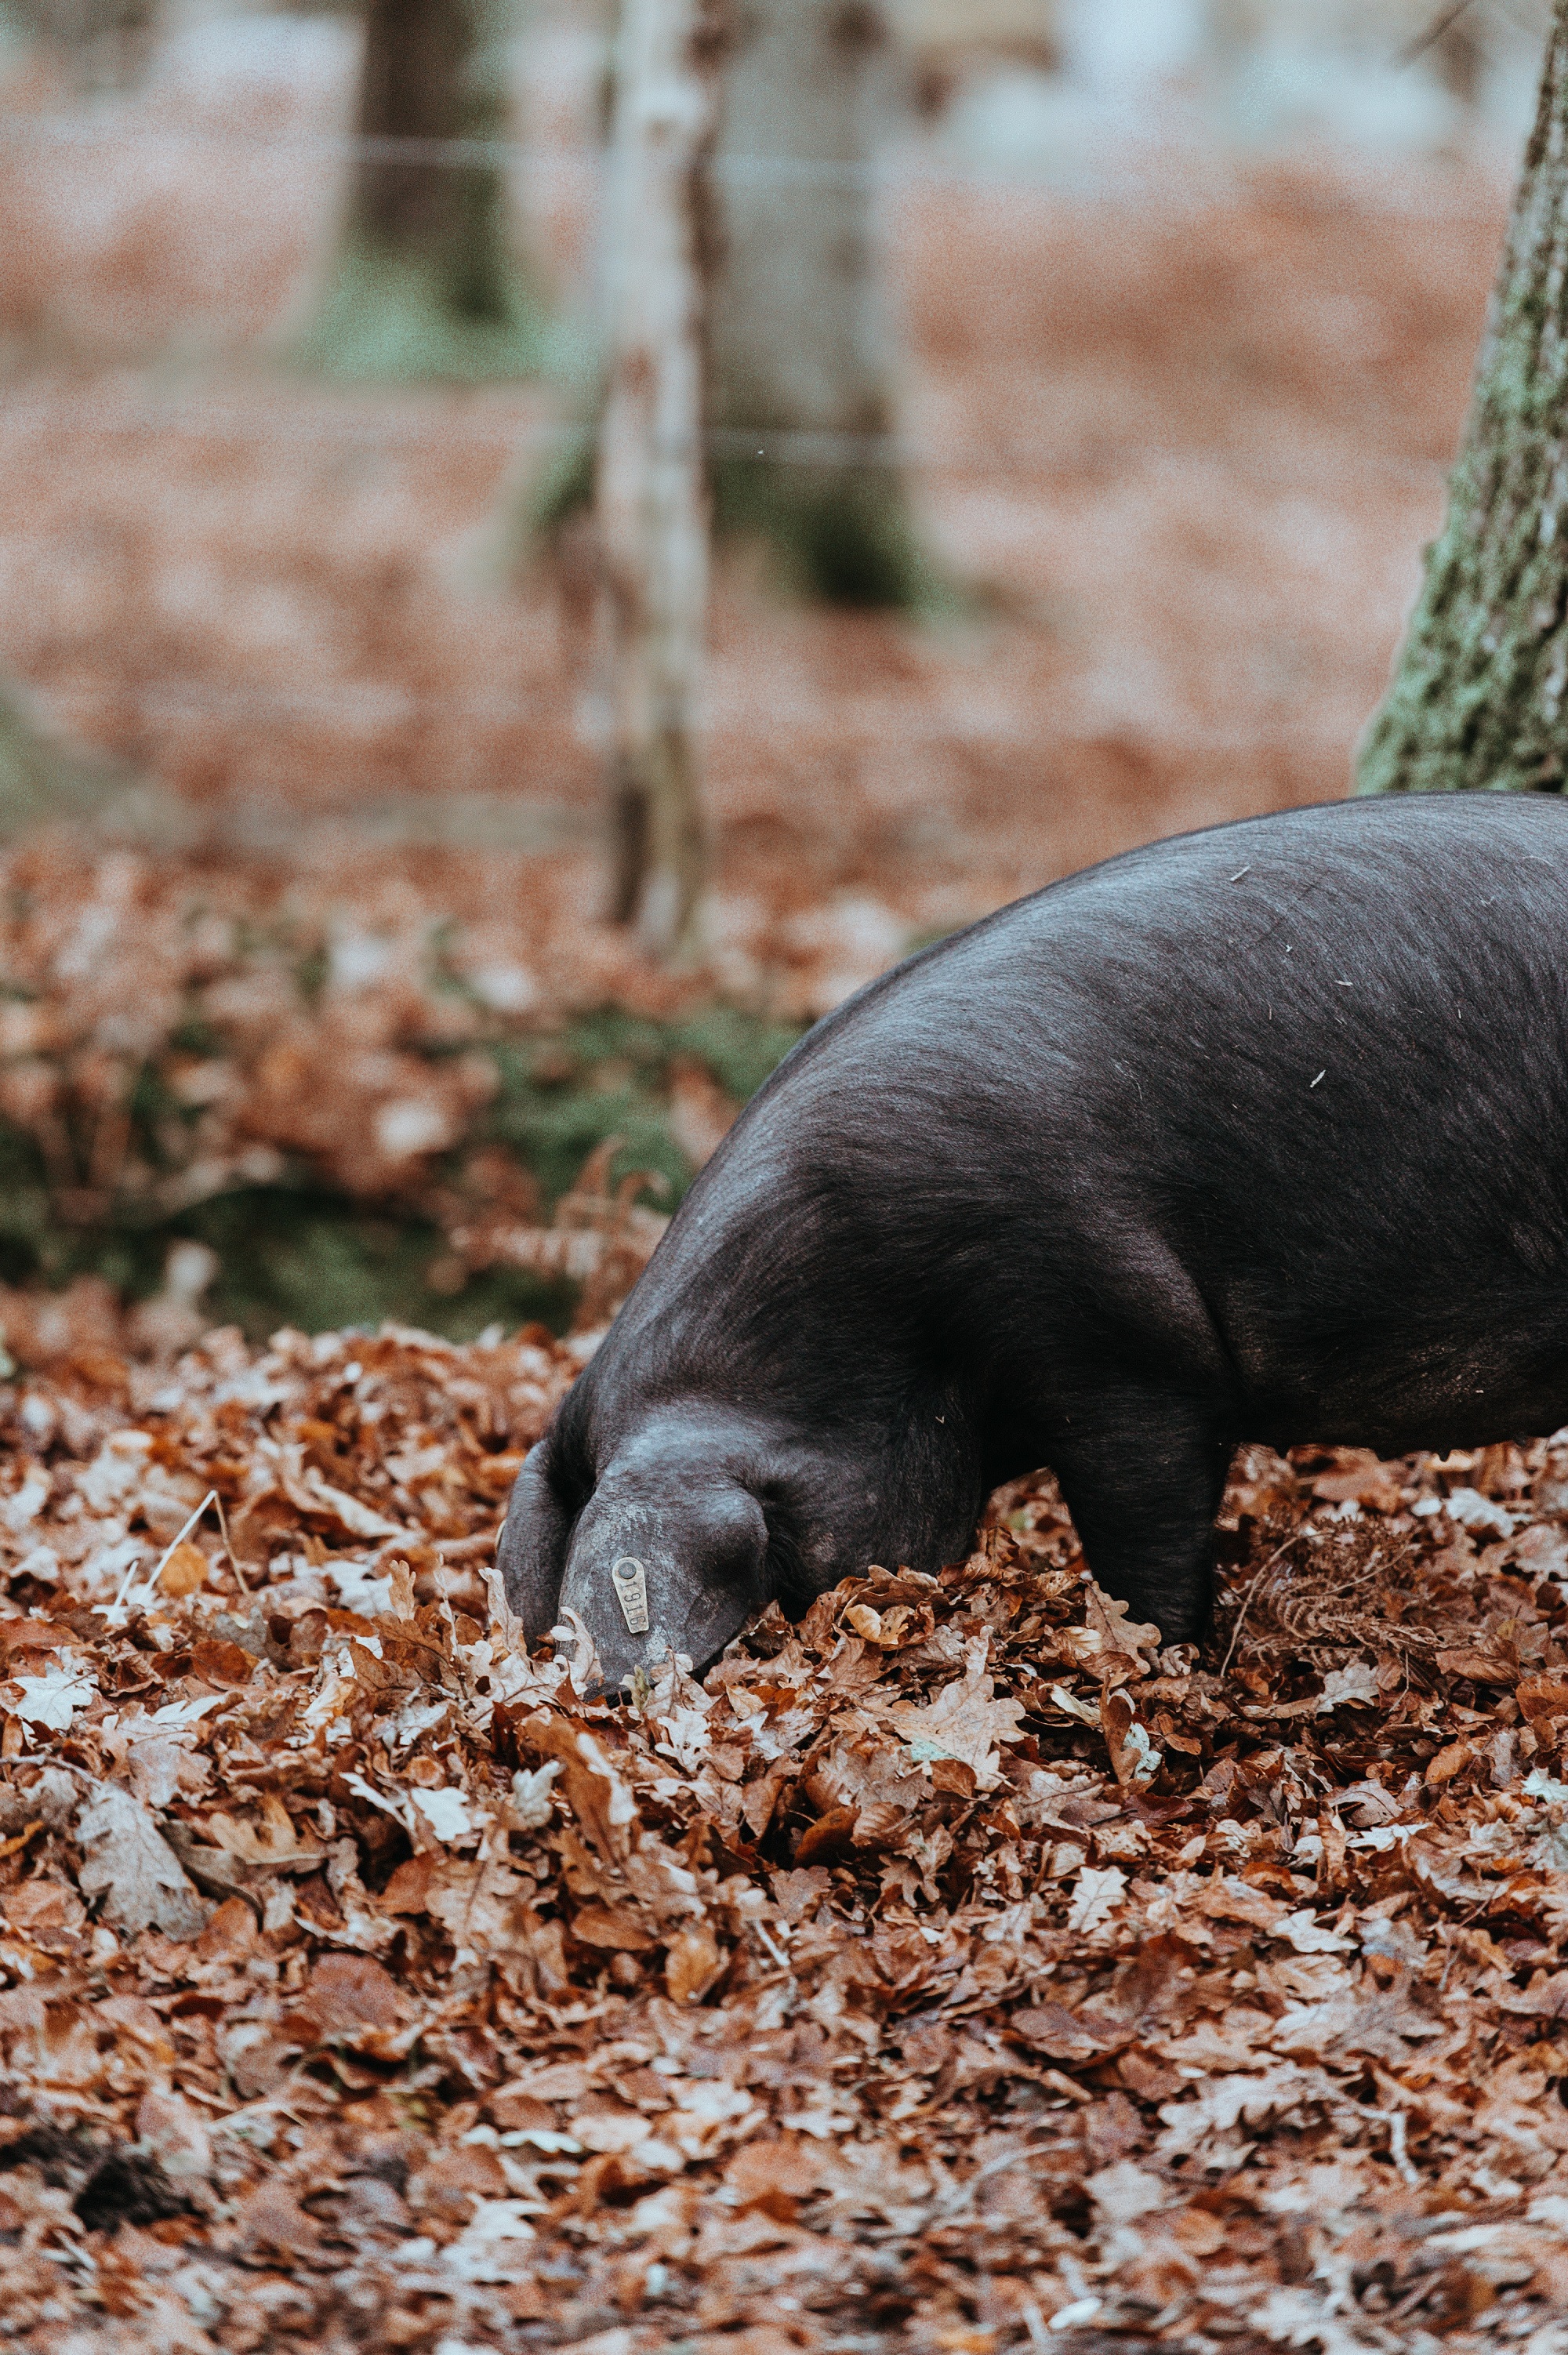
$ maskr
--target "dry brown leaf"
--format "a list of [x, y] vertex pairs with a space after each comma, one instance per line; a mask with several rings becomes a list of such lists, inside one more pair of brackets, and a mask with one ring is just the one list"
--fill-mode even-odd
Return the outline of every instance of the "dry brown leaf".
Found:
[[712, 1934], [705, 1924], [677, 1932], [667, 1943], [665, 1969], [666, 1985], [672, 1999], [679, 2004], [698, 2001], [714, 1983], [726, 1960]]
[[158, 1584], [164, 1593], [174, 1598], [186, 1596], [200, 1590], [206, 1582], [208, 1572], [207, 1560], [199, 1548], [186, 1540], [176, 1545], [167, 1556], [159, 1576]]
[[325, 1849], [318, 1835], [306, 1830], [303, 1835], [278, 1794], [268, 1791], [260, 1800], [259, 1819], [240, 1817], [220, 1810], [210, 1811], [204, 1821], [207, 1837], [213, 1844], [245, 1861], [260, 1865], [293, 1867], [320, 1863]]
[[635, 1953], [649, 1951], [658, 1943], [654, 1935], [628, 1909], [590, 1905], [580, 1908], [571, 1919], [572, 1935], [589, 1945], [615, 1951]]
[[1106, 1687], [1102, 1689], [1101, 1720], [1117, 1784], [1133, 1790], [1143, 1790], [1155, 1781], [1163, 1762], [1162, 1754], [1147, 1726], [1139, 1721], [1133, 1703], [1125, 1692]]
[[130, 1933], [154, 1925], [172, 1938], [191, 1938], [200, 1930], [208, 1912], [148, 1811], [130, 1793], [109, 1785], [98, 1785], [83, 1806], [76, 1831], [85, 1858], [79, 1875], [81, 1890], [90, 1897], [101, 1897], [104, 1918]]
[[1445, 1648], [1435, 1654], [1435, 1663], [1443, 1674], [1468, 1678], [1477, 1682], [1499, 1685], [1514, 1684], [1519, 1671], [1489, 1655], [1471, 1648]]
[[1398, 1513], [1403, 1504], [1403, 1482], [1398, 1465], [1384, 1464], [1369, 1449], [1340, 1448], [1335, 1451], [1335, 1465], [1312, 1476], [1312, 1494], [1323, 1501], [1353, 1501], [1384, 1514]]
[[1085, 1630], [1095, 1638], [1096, 1661], [1104, 1664], [1104, 1673], [1121, 1676], [1147, 1674], [1162, 1641], [1158, 1627], [1152, 1623], [1132, 1622], [1128, 1604], [1105, 1593], [1093, 1580], [1085, 1582]]
[[297, 2007], [298, 2019], [323, 2042], [340, 2042], [355, 2050], [389, 2051], [411, 2018], [413, 2008], [388, 1970], [369, 1956], [346, 1954], [326, 1954], [314, 1966]]
[[1000, 1749], [1019, 1741], [1024, 1709], [1013, 1700], [995, 1698], [993, 1678], [987, 1669], [988, 1637], [982, 1636], [965, 1642], [964, 1673], [941, 1689], [927, 1708], [899, 1701], [888, 1712], [917, 1764], [939, 1759], [955, 1759], [971, 1767], [981, 1790], [994, 1789], [1000, 1779]]

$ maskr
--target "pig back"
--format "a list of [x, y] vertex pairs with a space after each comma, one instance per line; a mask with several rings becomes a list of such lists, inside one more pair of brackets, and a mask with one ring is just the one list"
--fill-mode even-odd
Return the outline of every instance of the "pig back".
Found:
[[1385, 1391], [1413, 1348], [1470, 1376], [1483, 1327], [1505, 1333], [1509, 1365], [1552, 1355], [1568, 1316], [1568, 814], [1555, 799], [1429, 796], [1298, 810], [1151, 846], [1023, 900], [896, 970], [816, 1028], [756, 1100], [698, 1185], [651, 1270], [659, 1314], [699, 1336], [716, 1314], [765, 1351], [840, 1344], [849, 1329], [967, 1352], [1011, 1348], [1048, 1327], [1112, 1356], [1124, 1347], [1293, 1411], [1305, 1382]]

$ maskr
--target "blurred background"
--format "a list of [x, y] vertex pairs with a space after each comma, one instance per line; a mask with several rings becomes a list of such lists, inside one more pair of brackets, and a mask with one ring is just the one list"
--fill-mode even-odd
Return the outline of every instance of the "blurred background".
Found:
[[94, 1349], [170, 1357], [212, 1321], [315, 1328], [389, 1317], [461, 1337], [535, 1318], [590, 1332], [614, 1305], [695, 1169], [803, 1025], [914, 945], [1084, 863], [1160, 834], [1343, 793], [1441, 511], [1548, 22], [1546, 0], [738, 0], [706, 16], [709, 125], [699, 201], [707, 362], [701, 435], [715, 535], [690, 717], [707, 856], [697, 945], [659, 957], [614, 916], [605, 810], [616, 698], [593, 476], [616, 253], [607, 250], [605, 144], [617, 112], [611, 0], [406, 0], [237, 9], [229, 0], [8, 0], [0, 38], [0, 1313], [9, 1351], [35, 1362]]

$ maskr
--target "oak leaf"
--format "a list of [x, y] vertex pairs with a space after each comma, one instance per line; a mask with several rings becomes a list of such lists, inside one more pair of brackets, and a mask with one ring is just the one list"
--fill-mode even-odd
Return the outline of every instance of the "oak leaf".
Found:
[[581, 1942], [597, 1948], [631, 1953], [647, 1952], [658, 1942], [629, 1909], [591, 1904], [581, 1907], [571, 1919], [572, 1934]]
[[1134, 2023], [1094, 2018], [1046, 1999], [1015, 2011], [1008, 2024], [1011, 2031], [1031, 2048], [1051, 2060], [1080, 2064], [1122, 2049], [1132, 2041], [1136, 2031]]
[[1156, 1779], [1163, 1764], [1163, 1754], [1137, 1716], [1125, 1692], [1106, 1687], [1102, 1689], [1101, 1721], [1109, 1751], [1113, 1769], [1119, 1785], [1136, 1791], [1145, 1789]]
[[78, 1838], [84, 1853], [79, 1885], [88, 1897], [102, 1894], [105, 1919], [132, 1933], [155, 1926], [173, 1939], [195, 1938], [208, 1913], [148, 1810], [127, 1791], [110, 1785], [99, 1785], [79, 1817]]
[[1066, 1925], [1071, 1932], [1085, 1934], [1102, 1927], [1115, 1911], [1127, 1884], [1127, 1877], [1117, 1867], [1101, 1868], [1086, 1866], [1082, 1869], [1075, 1882]]
[[994, 1682], [986, 1667], [989, 1638], [986, 1634], [965, 1642], [965, 1664], [963, 1675], [942, 1689], [927, 1708], [905, 1702], [895, 1703], [889, 1713], [919, 1764], [944, 1758], [958, 1760], [973, 1768], [979, 1790], [992, 1790], [1000, 1780], [1000, 1747], [1019, 1741], [1024, 1710], [1020, 1703], [994, 1696]]
[[705, 1923], [678, 1932], [668, 1941], [666, 1963], [666, 1986], [672, 1999], [677, 2003], [691, 2003], [704, 1994], [716, 1979], [726, 1959]]

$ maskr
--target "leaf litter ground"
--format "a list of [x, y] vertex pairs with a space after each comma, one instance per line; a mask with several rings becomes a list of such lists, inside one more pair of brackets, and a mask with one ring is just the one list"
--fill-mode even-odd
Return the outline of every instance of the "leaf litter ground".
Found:
[[1567, 1781], [1560, 1779], [1568, 1715], [1568, 1439], [1391, 1465], [1349, 1449], [1242, 1455], [1226, 1503], [1220, 1633], [1207, 1653], [1168, 1649], [1092, 1584], [1049, 1478], [1001, 1493], [973, 1556], [933, 1580], [884, 1569], [837, 1589], [792, 1628], [772, 1612], [699, 1684], [676, 1665], [626, 1706], [586, 1702], [587, 1642], [571, 1629], [528, 1656], [489, 1573], [507, 1484], [592, 1339], [455, 1346], [395, 1327], [376, 1336], [211, 1333], [171, 1369], [90, 1348], [0, 1391], [8, 1615], [0, 1624], [0, 2332], [30, 2350], [593, 2348], [597, 2355], [784, 2355], [797, 2350], [1187, 2349], [1568, 2348]]

